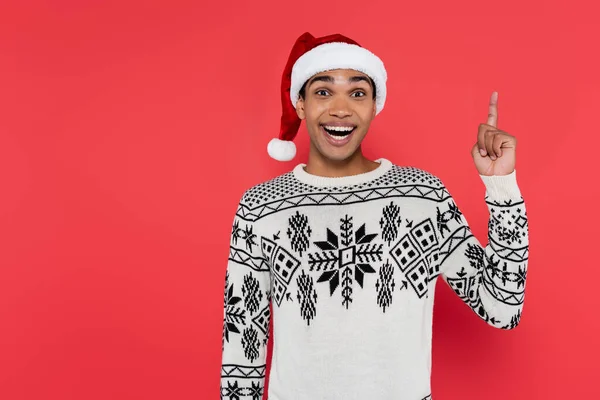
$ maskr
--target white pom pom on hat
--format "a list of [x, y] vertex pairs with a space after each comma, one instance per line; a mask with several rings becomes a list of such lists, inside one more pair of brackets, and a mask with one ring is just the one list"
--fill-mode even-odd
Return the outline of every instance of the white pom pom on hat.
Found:
[[296, 156], [296, 147], [293, 141], [300, 126], [301, 121], [296, 112], [295, 108], [299, 95], [299, 91], [308, 79], [318, 73], [335, 69], [354, 69], [371, 77], [376, 87], [376, 115], [382, 110], [385, 103], [387, 74], [383, 63], [380, 58], [351, 39], [339, 34], [333, 34], [318, 38], [313, 37], [309, 32], [305, 32], [296, 41], [293, 47], [284, 70], [281, 87], [282, 115], [279, 137], [271, 139], [267, 147], [268, 154], [274, 159], [280, 161], [290, 161]]
[[273, 158], [279, 161], [290, 161], [295, 157], [296, 153], [296, 147], [293, 141], [289, 140], [282, 140], [278, 138], [272, 138], [268, 144], [267, 150], [269, 155]]

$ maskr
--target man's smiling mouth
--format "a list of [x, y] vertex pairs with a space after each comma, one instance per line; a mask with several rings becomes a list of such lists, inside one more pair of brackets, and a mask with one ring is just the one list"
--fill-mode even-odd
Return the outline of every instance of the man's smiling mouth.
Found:
[[349, 143], [352, 139], [354, 130], [355, 131], [357, 126], [349, 123], [325, 123], [320, 125], [320, 129], [321, 129], [326, 139], [329, 144], [335, 147], [342, 147]]
[[336, 138], [342, 138], [349, 135], [350, 134], [355, 130], [356, 126], [350, 125], [339, 126], [337, 125], [322, 124], [323, 129], [330, 135]]

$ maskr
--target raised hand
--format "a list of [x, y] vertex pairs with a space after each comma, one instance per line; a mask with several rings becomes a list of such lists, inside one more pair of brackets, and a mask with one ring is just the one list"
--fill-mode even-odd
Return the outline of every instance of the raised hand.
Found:
[[477, 142], [472, 148], [471, 153], [477, 170], [479, 174], [488, 176], [495, 175], [507, 175], [514, 171], [516, 159], [516, 147], [517, 141], [515, 137], [503, 131], [497, 129], [498, 111], [498, 92], [493, 92], [490, 99], [487, 123], [480, 123], [478, 130]]

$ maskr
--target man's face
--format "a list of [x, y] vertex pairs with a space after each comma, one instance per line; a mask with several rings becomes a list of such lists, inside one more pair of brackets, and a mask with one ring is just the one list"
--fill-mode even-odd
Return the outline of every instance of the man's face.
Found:
[[367, 75], [352, 69], [337, 69], [316, 74], [307, 81], [305, 91], [305, 97], [298, 100], [296, 110], [300, 120], [304, 118], [312, 145], [323, 157], [333, 160], [344, 160], [353, 154], [359, 147], [369, 128], [370, 124], [376, 113], [376, 105], [371, 84]]

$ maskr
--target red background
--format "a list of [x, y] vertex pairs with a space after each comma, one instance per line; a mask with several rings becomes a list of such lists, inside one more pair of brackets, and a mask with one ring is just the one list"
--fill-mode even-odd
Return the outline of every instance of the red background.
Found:
[[279, 79], [294, 40], [307, 29], [316, 36], [338, 32], [351, 37], [383, 58], [389, 72], [387, 108], [376, 118], [363, 146], [369, 158], [385, 157], [398, 164], [419, 166], [443, 178], [478, 238], [486, 244], [487, 214], [484, 191], [469, 154], [480, 122], [485, 122], [489, 94], [499, 91], [499, 128], [518, 137], [517, 178], [528, 208], [531, 237], [527, 294], [521, 324], [513, 331], [496, 330], [479, 320], [445, 284], [437, 285], [434, 325], [432, 386], [434, 399], [551, 399], [598, 398], [598, 277], [598, 167], [600, 87], [597, 47], [600, 34], [593, 2], [511, 1], [496, 2], [468, 1], [313, 1], [293, 2], [95, 1], [3, 1], [0, 13], [0, 399], [217, 399], [220, 369], [223, 291], [229, 236], [237, 202], [246, 188], [285, 172], [307, 159], [308, 139], [303, 125], [296, 141], [300, 152], [294, 162], [280, 163], [267, 157], [266, 143], [278, 133], [280, 113]]

